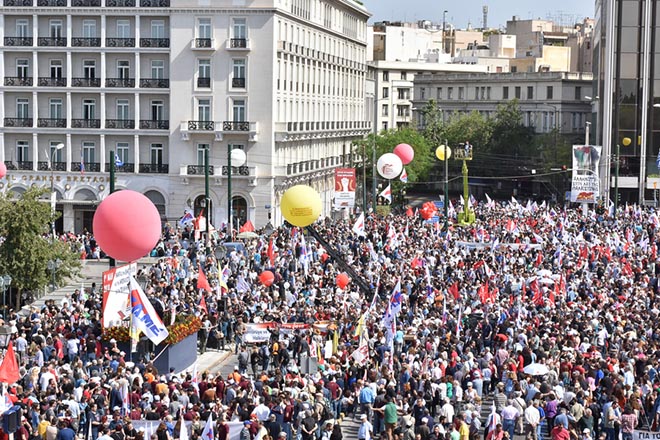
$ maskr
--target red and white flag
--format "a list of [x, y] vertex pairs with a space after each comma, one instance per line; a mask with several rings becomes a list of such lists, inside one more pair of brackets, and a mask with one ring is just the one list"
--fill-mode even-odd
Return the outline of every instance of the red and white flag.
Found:
[[361, 236], [365, 236], [365, 218], [364, 213], [361, 213], [360, 215], [353, 226], [352, 230], [356, 235]]
[[169, 332], [143, 291], [133, 276], [130, 277], [131, 316], [130, 335], [134, 341], [138, 339], [140, 332], [144, 333], [153, 344], [157, 345], [167, 338]]
[[408, 182], [408, 176], [407, 172], [404, 167], [403, 170], [400, 176], [399, 177], [400, 181], [406, 183]]
[[389, 183], [388, 185], [379, 195], [379, 197], [382, 197], [387, 200], [390, 205], [392, 202], [391, 186]]

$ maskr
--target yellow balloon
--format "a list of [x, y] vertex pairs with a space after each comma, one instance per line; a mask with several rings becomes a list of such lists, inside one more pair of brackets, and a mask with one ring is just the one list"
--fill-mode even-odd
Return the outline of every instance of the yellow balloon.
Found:
[[307, 226], [315, 222], [321, 214], [322, 208], [322, 202], [319, 194], [311, 187], [304, 185], [298, 185], [292, 187], [285, 191], [280, 202], [280, 207], [282, 214], [287, 221], [294, 226], [303, 227]]
[[632, 140], [628, 137], [624, 137], [622, 140], [622, 144], [625, 146], [629, 146], [631, 144]]
[[438, 147], [437, 148], [435, 152], [436, 156], [439, 160], [444, 161], [445, 159], [445, 149], [446, 151], [446, 159], [452, 158], [451, 157], [451, 148], [447, 146], [442, 145]]

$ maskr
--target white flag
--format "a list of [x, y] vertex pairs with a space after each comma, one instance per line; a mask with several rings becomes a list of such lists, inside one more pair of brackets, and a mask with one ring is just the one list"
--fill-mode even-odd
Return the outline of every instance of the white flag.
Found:
[[365, 218], [364, 213], [361, 213], [357, 220], [353, 226], [352, 230], [356, 235], [361, 236], [365, 236]]
[[379, 195], [379, 197], [382, 197], [387, 200], [390, 205], [392, 202], [391, 186], [389, 183], [388, 185]]
[[188, 428], [182, 416], [181, 418], [180, 429], [179, 440], [189, 440], [189, 437]]
[[169, 332], [156, 312], [143, 291], [133, 276], [130, 277], [131, 301], [131, 335], [134, 341], [141, 331], [156, 345], [157, 345], [167, 338]]
[[202, 432], [201, 439], [208, 440], [206, 439], [211, 440], [215, 439], [213, 422], [212, 418], [212, 414], [211, 412], [208, 419]]

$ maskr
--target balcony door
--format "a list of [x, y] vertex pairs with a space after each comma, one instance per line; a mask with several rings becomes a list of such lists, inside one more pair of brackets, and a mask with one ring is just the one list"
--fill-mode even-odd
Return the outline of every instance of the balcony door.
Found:
[[234, 100], [232, 110], [233, 122], [242, 122], [246, 121], [246, 108], [244, 100]]
[[49, 119], [63, 119], [63, 102], [61, 98], [51, 98], [49, 101]]
[[95, 109], [96, 105], [96, 101], [93, 99], [84, 99], [83, 102], [83, 119], [87, 120], [96, 119], [96, 113]]

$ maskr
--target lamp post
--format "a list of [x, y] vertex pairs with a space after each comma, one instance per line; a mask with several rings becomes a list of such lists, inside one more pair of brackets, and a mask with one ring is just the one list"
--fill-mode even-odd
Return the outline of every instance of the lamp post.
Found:
[[3, 294], [3, 319], [6, 315], [6, 290], [10, 287], [12, 282], [12, 278], [11, 276], [7, 274], [7, 275], [0, 276], [0, 288], [2, 288]]
[[232, 188], [232, 166], [238, 167], [243, 166], [246, 160], [245, 152], [241, 149], [237, 148], [231, 149], [231, 145], [228, 145], [227, 153], [228, 161], [227, 173], [228, 177], [228, 224], [229, 230], [228, 230], [230, 238], [233, 242], [233, 211]]
[[63, 149], [66, 146], [62, 143], [58, 143], [53, 149], [50, 154], [50, 170], [51, 174], [50, 179], [51, 205], [51, 217], [52, 215], [51, 224], [51, 230], [53, 242], [56, 240], [55, 221], [54, 217], [56, 208], [56, 194], [54, 190], [54, 157], [56, 152]]
[[47, 267], [50, 272], [51, 270], [52, 282], [52, 286], [51, 291], [54, 291], [56, 286], [55, 283], [55, 277], [57, 270], [61, 267], [62, 263], [62, 262], [59, 258], [55, 260], [49, 260], [47, 264]]
[[12, 331], [12, 327], [8, 325], [3, 325], [1, 326], [0, 327], [0, 348], [5, 349], [8, 347], [11, 339]]
[[[620, 145], [618, 141], [616, 145], [615, 164], [615, 192], [614, 209], [614, 217], [616, 217], [617, 210], [618, 208], [619, 194], [618, 190], [619, 188], [618, 184], [619, 180], [620, 164]], [[621, 142], [626, 147], [630, 145], [632, 141], [629, 137], [624, 137]]]
[[210, 255], [209, 227], [210, 223], [209, 216], [210, 205], [209, 174], [209, 146], [207, 145], [204, 149], [204, 162], [205, 184], [205, 197], [204, 204], [206, 209], [205, 222], [205, 231], [206, 235], [205, 240], [206, 255]]
[[436, 150], [436, 157], [444, 162], [444, 199], [443, 203], [444, 215], [444, 229], [447, 230], [448, 226], [448, 161], [451, 156], [451, 149], [447, 146], [448, 142], [445, 138], [445, 144], [440, 146]]

